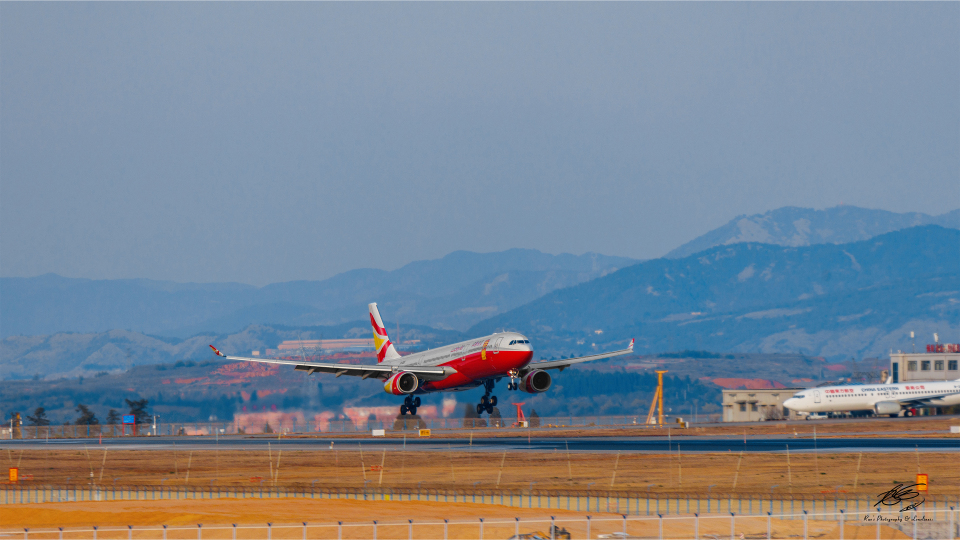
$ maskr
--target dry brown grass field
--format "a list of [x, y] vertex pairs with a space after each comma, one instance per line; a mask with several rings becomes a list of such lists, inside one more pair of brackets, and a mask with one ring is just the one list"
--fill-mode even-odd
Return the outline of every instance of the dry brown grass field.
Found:
[[[307, 538], [337, 538], [336, 521], [353, 525], [343, 528], [342, 539], [372, 538], [372, 520], [379, 520], [377, 538], [408, 538], [407, 519], [414, 519], [413, 539], [443, 538], [442, 519], [458, 522], [448, 526], [448, 538], [471, 539], [479, 537], [479, 517], [485, 518], [484, 539], [508, 538], [515, 533], [514, 517], [520, 517], [520, 533], [547, 532], [551, 515], [577, 539], [586, 537], [585, 513], [552, 510], [522, 509], [493, 505], [454, 504], [418, 502], [285, 499], [255, 500], [227, 500], [82, 502], [0, 506], [0, 530], [21, 534], [24, 527], [31, 528], [30, 538], [58, 538], [56, 530], [44, 535], [36, 530], [42, 528], [85, 528], [89, 539], [92, 525], [100, 526], [99, 538], [160, 538], [160, 530], [137, 530], [144, 527], [158, 527], [164, 524], [186, 529], [168, 532], [168, 538], [197, 538], [197, 523], [203, 524], [202, 538], [232, 538], [231, 524], [240, 524], [236, 539], [267, 538], [266, 522], [275, 523], [270, 537], [281, 539], [303, 538], [302, 521], [310, 523]], [[617, 515], [592, 513], [591, 537], [622, 531], [622, 523]], [[750, 538], [766, 538], [766, 518], [738, 518], [734, 534]], [[694, 526], [691, 517], [664, 520], [664, 537], [669, 538], [693, 538]], [[725, 517], [700, 520], [700, 537], [730, 537], [730, 520]], [[772, 524], [773, 538], [802, 538], [803, 521], [773, 519]], [[840, 538], [837, 522], [811, 520], [808, 524], [809, 538]], [[655, 519], [628, 522], [627, 532], [636, 536], [656, 537], [659, 525]], [[856, 526], [852, 523], [845, 526], [844, 539], [876, 538], [876, 525]], [[888, 539], [910, 537], [892, 528], [881, 525], [881, 538]], [[78, 538], [76, 532], [68, 534], [70, 538]], [[126, 525], [135, 526], [129, 533]]]
[[447, 452], [403, 450], [360, 451], [356, 449], [282, 450], [266, 448], [218, 450], [109, 450], [95, 444], [83, 449], [37, 450], [3, 450], [8, 467], [19, 467], [23, 485], [179, 486], [314, 487], [460, 489], [561, 490], [637, 492], [707, 492], [736, 493], [824, 494], [836, 491], [874, 495], [899, 483], [913, 484], [917, 472], [930, 474], [930, 494], [960, 495], [960, 471], [955, 453], [790, 453], [745, 453], [656, 454], [493, 452]]

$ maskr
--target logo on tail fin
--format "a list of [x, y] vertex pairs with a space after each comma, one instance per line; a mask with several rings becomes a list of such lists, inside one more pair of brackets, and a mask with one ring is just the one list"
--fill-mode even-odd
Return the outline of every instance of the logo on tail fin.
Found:
[[386, 359], [396, 359], [400, 357], [395, 348], [389, 339], [378, 310], [376, 302], [369, 304], [370, 318], [373, 331], [373, 337], [375, 345], [378, 363], [382, 362]]

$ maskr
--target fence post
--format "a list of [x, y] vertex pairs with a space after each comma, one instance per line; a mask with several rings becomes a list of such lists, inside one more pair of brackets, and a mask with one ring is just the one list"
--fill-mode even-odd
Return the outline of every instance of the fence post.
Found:
[[29, 530], [28, 528], [24, 528], [24, 539], [26, 540], [28, 537]]
[[[519, 539], [519, 517], [515, 517], [515, 537]], [[445, 537], [446, 539], [446, 534]]]
[[63, 528], [61, 527], [59, 527], [59, 539], [62, 540], [63, 538]]
[[808, 540], [808, 514], [806, 510], [803, 510], [804, 531], [804, 535], [803, 536], [804, 540]]
[[268, 530], [268, 540], [270, 540], [272, 537], [272, 523], [267, 522]]
[[954, 540], [954, 521], [953, 523], [954, 515], [954, 508], [952, 505], [950, 508], [949, 516], [950, 540]]
[[408, 540], [412, 540], [412, 520], [408, 519]]
[[447, 540], [448, 536], [448, 519], [444, 519], [444, 540]]
[[198, 540], [201, 540], [202, 536], [202, 524], [198, 524]]
[[586, 534], [586, 538], [590, 539], [591, 520], [591, 516], [587, 515], [589, 516], [586, 516], [587, 522]]
[[658, 513], [658, 540], [663, 540], [663, 519], [662, 515]]
[[735, 514], [732, 512], [730, 512], [731, 518], [731, 527], [730, 538], [731, 540], [735, 540]]
[[695, 540], [699, 540], [699, 517], [698, 513], [694, 513], [695, 521]]
[[483, 540], [483, 518], [479, 518], [480, 526], [480, 532], [479, 539], [482, 540]]
[[93, 539], [96, 540], [97, 538], [97, 534], [98, 528], [97, 526], [93, 526]]
[[768, 512], [767, 535], [767, 540], [771, 540], [771, 512]]
[[556, 540], [555, 533], [556, 528], [555, 527], [555, 517], [551, 515], [550, 539], [551, 540]]
[[[235, 540], [236, 540], [236, 538], [237, 524], [235, 523], [233, 524], [232, 525], [232, 539]], [[164, 526], [165, 528], [167, 527], [165, 526]]]
[[338, 534], [337, 536], [338, 540], [342, 540], [342, 522], [340, 521], [338, 521], [338, 529], [337, 527]]
[[377, 522], [375, 519], [373, 522], [373, 540], [377, 540]]
[[840, 540], [844, 540], [844, 530], [845, 516], [844, 511], [845, 510], [841, 509], [839, 510], [840, 514]]

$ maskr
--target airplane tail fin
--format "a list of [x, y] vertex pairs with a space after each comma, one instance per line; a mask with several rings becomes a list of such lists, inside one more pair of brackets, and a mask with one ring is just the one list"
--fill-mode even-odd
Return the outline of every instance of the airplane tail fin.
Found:
[[376, 351], [378, 363], [382, 362], [386, 359], [399, 359], [401, 357], [393, 345], [390, 341], [378, 310], [376, 302], [369, 304], [370, 319], [373, 330], [373, 335]]

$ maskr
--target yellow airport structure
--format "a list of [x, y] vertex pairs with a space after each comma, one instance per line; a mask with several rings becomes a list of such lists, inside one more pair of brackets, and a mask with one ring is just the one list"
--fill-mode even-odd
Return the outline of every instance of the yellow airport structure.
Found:
[[[658, 385], [651, 404], [651, 408], [649, 412], [645, 424], [653, 424], [655, 423], [661, 427], [663, 426], [663, 418], [664, 414], [663, 407], [663, 374], [668, 372], [668, 370], [658, 370], [656, 372], [658, 376]], [[657, 411], [657, 420], [654, 422], [654, 415]]]

